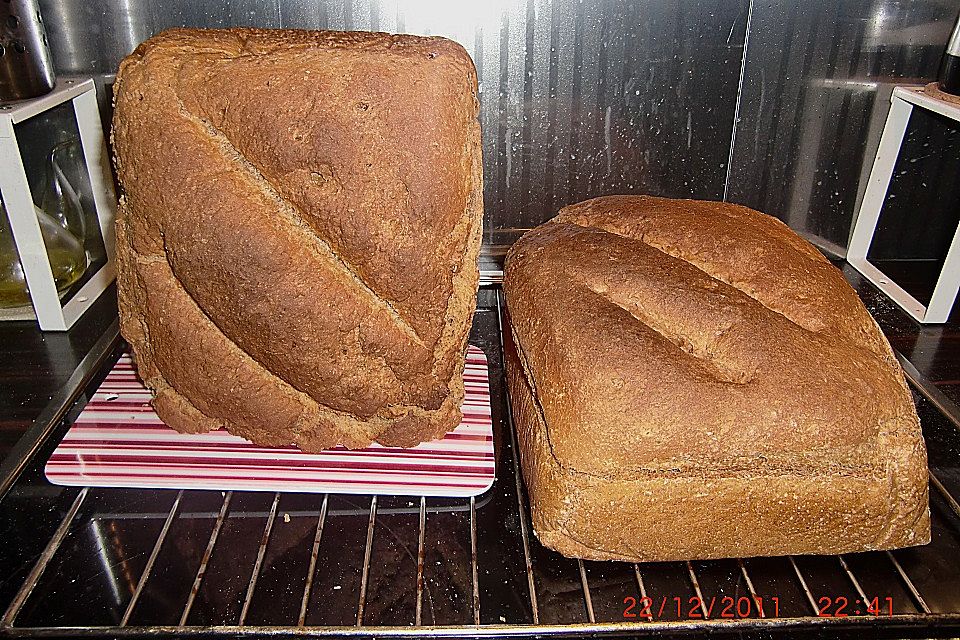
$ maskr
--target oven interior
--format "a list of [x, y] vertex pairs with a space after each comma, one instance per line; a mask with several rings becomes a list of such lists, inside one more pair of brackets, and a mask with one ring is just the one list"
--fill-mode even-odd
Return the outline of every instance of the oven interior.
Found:
[[[684, 0], [674, 3], [616, 0], [505, 0], [465, 5], [427, 0], [245, 0], [155, 3], [42, 0], [40, 4], [59, 73], [95, 76], [106, 122], [110, 116], [109, 86], [118, 61], [141, 41], [167, 26], [247, 26], [378, 30], [451, 36], [473, 56], [480, 78], [485, 190], [484, 273], [471, 339], [489, 359], [497, 476], [492, 489], [475, 499], [67, 488], [50, 485], [43, 476], [44, 461], [124, 347], [114, 325], [84, 361], [68, 397], [0, 491], [0, 636], [16, 637], [298, 636], [302, 635], [451, 637], [722, 634], [773, 637], [846, 634], [857, 637], [951, 636], [960, 633], [960, 432], [953, 402], [903, 358], [929, 449], [933, 540], [927, 547], [839, 556], [734, 559], [681, 563], [600, 563], [565, 559], [540, 545], [531, 529], [503, 377], [503, 304], [498, 279], [506, 246], [566, 204], [609, 192], [731, 200], [779, 216], [840, 264], [895, 84], [923, 83], [933, 76], [957, 12], [952, 0], [926, 0], [905, 4], [889, 0], [761, 3], [754, 0]], [[874, 252], [909, 273], [925, 273], [940, 251], [942, 234], [914, 233], [906, 247], [902, 241], [912, 210], [937, 211], [940, 218], [927, 228], [944, 229], [956, 213], [931, 204], [959, 196], [953, 137], [918, 121], [903, 161], [913, 169], [895, 176], [901, 219], [891, 218]], [[913, 325], [875, 289], [849, 269], [844, 270], [886, 331]]]

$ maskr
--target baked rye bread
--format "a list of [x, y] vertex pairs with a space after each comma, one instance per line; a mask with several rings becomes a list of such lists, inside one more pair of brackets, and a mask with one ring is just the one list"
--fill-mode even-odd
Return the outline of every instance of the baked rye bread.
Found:
[[219, 30], [176, 29], [151, 38], [122, 62], [116, 81], [113, 138], [116, 167], [123, 192], [117, 224], [121, 332], [133, 348], [140, 376], [155, 393], [154, 407], [163, 420], [178, 431], [199, 432], [222, 426], [263, 446], [294, 444], [307, 451], [341, 444], [353, 448], [376, 442], [407, 447], [439, 436], [459, 424], [466, 342], [475, 305], [482, 217], [482, 183], [476, 73], [468, 54], [457, 44], [442, 38], [363, 33], [241, 29]]
[[507, 255], [504, 286], [514, 347], [507, 350], [507, 373], [534, 528], [542, 543], [566, 555], [594, 559], [657, 561], [795, 554], [831, 554], [923, 544], [930, 540], [925, 447], [910, 393], [888, 342], [842, 274], [813, 247], [778, 220], [744, 207], [723, 203], [612, 195], [565, 207], [556, 218], [521, 237]]

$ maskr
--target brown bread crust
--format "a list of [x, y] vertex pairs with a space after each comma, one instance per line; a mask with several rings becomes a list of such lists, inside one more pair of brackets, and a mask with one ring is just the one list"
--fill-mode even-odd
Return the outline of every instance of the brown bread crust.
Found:
[[121, 329], [133, 348], [143, 380], [156, 392], [156, 411], [174, 428], [191, 432], [221, 426], [261, 444], [295, 444], [310, 451], [339, 444], [357, 448], [375, 441], [407, 447], [438, 436], [459, 424], [466, 340], [475, 303], [482, 218], [482, 184], [476, 76], [472, 62], [461, 46], [445, 39], [381, 34], [247, 29], [211, 30], [175, 29], [149, 39], [121, 64], [116, 84], [113, 135], [117, 171], [124, 192], [117, 220]]
[[535, 529], [544, 543], [564, 553], [585, 558], [651, 561], [739, 556], [845, 552], [923, 544], [929, 541], [926, 454], [910, 392], [886, 339], [843, 276], [818, 251], [776, 219], [738, 205], [635, 196], [608, 196], [571, 206], [515, 243], [507, 258], [504, 287], [516, 351], [508, 354], [508, 377]]

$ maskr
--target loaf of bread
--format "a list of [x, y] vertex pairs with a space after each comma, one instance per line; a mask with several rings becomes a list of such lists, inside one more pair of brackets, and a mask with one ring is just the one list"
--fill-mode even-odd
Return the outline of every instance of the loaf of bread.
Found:
[[154, 408], [167, 425], [188, 433], [221, 427], [264, 446], [295, 444], [306, 451], [342, 444], [353, 449], [374, 442], [407, 447], [439, 436], [459, 424], [465, 349], [475, 303], [482, 218], [481, 165], [476, 72], [464, 48], [443, 38], [362, 33], [240, 29], [222, 30], [177, 29], [152, 37], [122, 62], [116, 82], [113, 133], [116, 166], [123, 193], [117, 223], [118, 276], [122, 334], [132, 346], [140, 376], [155, 393]]
[[816, 249], [776, 219], [738, 205], [634, 196], [609, 196], [569, 206], [554, 219], [526, 234], [513, 246], [506, 260], [504, 288], [512, 333], [507, 373], [534, 529], [545, 546], [578, 558], [651, 561], [796, 554], [840, 553], [924, 544], [930, 539], [926, 453], [915, 408], [901, 370], [885, 337], [845, 279]]

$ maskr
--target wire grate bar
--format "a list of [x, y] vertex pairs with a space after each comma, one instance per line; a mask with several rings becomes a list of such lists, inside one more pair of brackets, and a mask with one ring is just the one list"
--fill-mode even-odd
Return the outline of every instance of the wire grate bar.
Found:
[[473, 591], [472, 596], [474, 619], [474, 624], [480, 625], [480, 602], [478, 577], [477, 544], [476, 511], [475, 496], [470, 496], [470, 511], [471, 553], [472, 577], [472, 585]]
[[142, 574], [139, 580], [122, 618], [120, 625], [122, 627], [127, 625], [144, 587], [152, 572], [152, 570], [171, 525], [179, 509], [180, 504], [184, 491], [181, 489], [178, 493], [155, 543]]
[[[539, 615], [537, 597], [530, 548], [530, 538], [527, 527], [526, 518], [526, 507], [524, 502], [521, 481], [521, 475], [517, 451], [517, 443], [512, 413], [512, 406], [510, 397], [508, 392], [506, 396], [507, 409], [505, 413], [507, 424], [507, 429], [510, 434], [512, 459], [521, 533], [531, 609], [534, 624], [539, 624]], [[496, 295], [498, 324], [501, 353], [505, 353], [501, 303], [502, 291], [498, 290]]]
[[377, 496], [371, 497], [368, 526], [365, 548], [357, 615], [356, 626], [361, 628], [365, 603], [366, 593], [372, 549], [377, 507]]
[[190, 594], [187, 598], [187, 602], [184, 606], [178, 626], [182, 627], [187, 624], [187, 619], [190, 615], [190, 611], [193, 607], [193, 603], [200, 591], [200, 586], [207, 571], [207, 566], [213, 553], [213, 549], [216, 545], [223, 523], [227, 516], [227, 511], [230, 507], [230, 501], [233, 497], [233, 491], [228, 491], [223, 497], [223, 503], [220, 507], [220, 511], [217, 515], [217, 520], [213, 525], [213, 529], [210, 533], [210, 538], [207, 542], [207, 547], [203, 552], [203, 556], [200, 560], [200, 567], [197, 571], [197, 575], [193, 580], [193, 585], [190, 589]]
[[[511, 434], [515, 484], [519, 513], [519, 517], [529, 595], [534, 624], [539, 624], [539, 618], [538, 603], [531, 556], [530, 543], [530, 537], [527, 526], [526, 517], [526, 508], [521, 486], [520, 475], [516, 450], [517, 446], [512, 417], [508, 417], [508, 428]], [[507, 416], [511, 416], [512, 407], [508, 398]]]
[[755, 589], [753, 582], [748, 573], [744, 562], [741, 558], [737, 560], [742, 576], [743, 576], [747, 587], [751, 597], [757, 605], [759, 615], [762, 619], [766, 617], [762, 606], [762, 601]]
[[[646, 603], [648, 600], [647, 592], [645, 586], [639, 567], [638, 563], [633, 563], [633, 566], [636, 580], [639, 590], [641, 598], [641, 603]], [[648, 611], [644, 617], [648, 622], [653, 620], [652, 612]], [[641, 606], [640, 608], [642, 613], [645, 607]]]
[[869, 601], [859, 581], [852, 572], [842, 555], [838, 555], [837, 557], [842, 567], [864, 603]]
[[931, 470], [928, 470], [929, 477], [931, 482], [934, 486], [942, 495], [958, 518], [960, 518], [960, 504], [941, 482]]
[[263, 562], [275, 520], [280, 496], [280, 492], [276, 492], [267, 519], [258, 550], [257, 555], [240, 615], [238, 625], [242, 626], [246, 619], [249, 609], [262, 568]]
[[805, 579], [799, 569], [793, 556], [787, 556], [788, 559], [798, 579], [815, 614], [818, 616], [820, 615], [820, 610], [809, 588]]
[[422, 623], [423, 580], [425, 553], [425, 530], [426, 520], [425, 497], [421, 496], [419, 514], [419, 527], [418, 544], [417, 567], [416, 599], [415, 622], [415, 626], [420, 626]]
[[75, 517], [88, 494], [88, 488], [85, 487], [79, 492], [50, 540], [7, 609], [2, 619], [2, 626], [7, 627], [12, 626], [20, 610], [32, 592], [46, 568], [65, 538]]
[[698, 597], [701, 611], [705, 620], [709, 618], [707, 610], [704, 603], [704, 598], [696, 574], [690, 561], [686, 561], [686, 565], [690, 579], [696, 595]]
[[311, 556], [306, 579], [300, 610], [298, 617], [298, 626], [304, 626], [319, 552], [319, 549], [327, 512], [329, 494], [324, 494], [323, 500], [311, 552]]
[[193, 584], [180, 619], [178, 626], [181, 627], [185, 626], [196, 597], [198, 593], [207, 569], [208, 565], [227, 514], [233, 493], [231, 490], [224, 495], [224, 499], [216, 520], [205, 550]]
[[578, 559], [578, 563], [581, 582], [583, 593], [586, 612], [590, 623], [595, 623], [595, 617], [589, 585], [584, 565], [582, 560]]
[[918, 605], [925, 614], [933, 613], [919, 592], [916, 587], [894, 555], [890, 551], [886, 551], [886, 555], [894, 566], [900, 576]]

